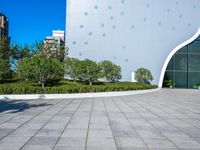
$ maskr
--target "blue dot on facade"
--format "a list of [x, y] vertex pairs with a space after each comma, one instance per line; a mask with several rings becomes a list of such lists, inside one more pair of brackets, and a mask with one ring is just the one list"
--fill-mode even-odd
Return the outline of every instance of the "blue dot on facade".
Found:
[[104, 27], [106, 25], [102, 24], [101, 23], [101, 27]]
[[106, 37], [106, 33], [103, 33], [102, 36], [105, 37]]
[[162, 22], [160, 20], [158, 23], [158, 26], [161, 26], [162, 24]]
[[132, 27], [130, 28], [135, 29], [135, 26], [133, 25], [130, 26]]
[[120, 15], [122, 16], [126, 13], [123, 12], [121, 12]]
[[80, 25], [80, 28], [84, 28], [84, 26], [82, 25]]
[[88, 45], [88, 42], [84, 42], [84, 45]]
[[109, 6], [108, 9], [111, 10], [112, 10], [112, 6]]
[[116, 29], [116, 26], [114, 25], [113, 24], [112, 29]]
[[150, 4], [146, 4], [146, 7], [149, 8], [150, 6]]
[[96, 9], [97, 11], [98, 7], [97, 4], [96, 6], [95, 4], [94, 9]]
[[126, 62], [130, 61], [126, 58], [125, 61]]
[[176, 29], [176, 27], [172, 27], [172, 31], [175, 31]]
[[81, 53], [79, 53], [80, 58], [83, 54]]
[[90, 37], [91, 36], [94, 34], [91, 32], [88, 33]]
[[76, 45], [76, 41], [71, 42], [74, 44], [72, 45]]
[[124, 4], [125, 2], [125, 0], [121, 0], [121, 3]]
[[85, 12], [84, 15], [87, 16], [88, 16], [88, 12]]
[[112, 16], [111, 15], [110, 20], [114, 20], [114, 17]]

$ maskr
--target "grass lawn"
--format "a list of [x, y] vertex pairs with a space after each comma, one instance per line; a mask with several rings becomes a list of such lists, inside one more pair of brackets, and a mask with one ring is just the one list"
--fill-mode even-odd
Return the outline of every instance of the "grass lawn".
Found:
[[39, 86], [35, 83], [27, 81], [24, 81], [12, 80], [5, 83], [0, 83], [0, 94], [52, 94], [79, 93], [98, 92], [118, 91], [119, 91], [140, 90], [157, 88], [157, 86], [155, 85], [151, 85], [138, 83], [126, 82], [107, 83], [103, 82], [98, 82], [91, 86], [84, 82], [75, 82], [67, 80], [63, 80], [56, 84], [57, 85], [50, 86], [52, 85], [47, 85], [44, 89]]

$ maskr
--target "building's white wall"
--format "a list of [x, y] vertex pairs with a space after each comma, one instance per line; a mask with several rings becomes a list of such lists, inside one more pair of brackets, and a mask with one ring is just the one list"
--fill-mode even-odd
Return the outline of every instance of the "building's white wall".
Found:
[[99, 61], [107, 59], [114, 62], [122, 67], [123, 75], [123, 80], [131, 80], [131, 73], [139, 67], [145, 67], [150, 69], [155, 79], [153, 83], [158, 84], [162, 68], [167, 57], [172, 49], [196, 33], [200, 25], [200, 21], [199, 17], [200, 11], [200, 5], [199, 0], [145, 0], [67, 0], [67, 29], [66, 42], [70, 49], [69, 54], [70, 56], [77, 57], [81, 59], [87, 58]]

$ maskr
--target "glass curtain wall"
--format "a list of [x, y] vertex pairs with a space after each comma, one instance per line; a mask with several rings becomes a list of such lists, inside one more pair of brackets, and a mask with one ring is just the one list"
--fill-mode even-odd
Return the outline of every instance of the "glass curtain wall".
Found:
[[173, 80], [174, 87], [181, 88], [193, 88], [196, 84], [200, 82], [200, 37], [198, 37], [195, 41], [186, 46], [181, 49], [176, 53], [175, 54], [170, 61], [166, 70], [165, 75], [164, 81], [163, 85], [166, 86], [165, 85], [166, 80]]

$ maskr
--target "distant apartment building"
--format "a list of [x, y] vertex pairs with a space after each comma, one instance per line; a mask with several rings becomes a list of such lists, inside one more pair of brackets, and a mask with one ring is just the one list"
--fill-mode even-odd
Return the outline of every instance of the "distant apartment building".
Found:
[[0, 39], [3, 37], [8, 37], [8, 19], [4, 14], [0, 13]]
[[59, 44], [64, 44], [65, 38], [65, 32], [60, 30], [53, 30], [52, 32], [52, 36], [47, 36], [44, 41], [45, 43], [50, 44], [56, 44], [61, 45]]
[[65, 32], [60, 30], [55, 30], [52, 32], [52, 36], [47, 36], [44, 41], [44, 47], [42, 52], [43, 54], [48, 56], [51, 57], [56, 58], [61, 61], [64, 59], [65, 43]]

